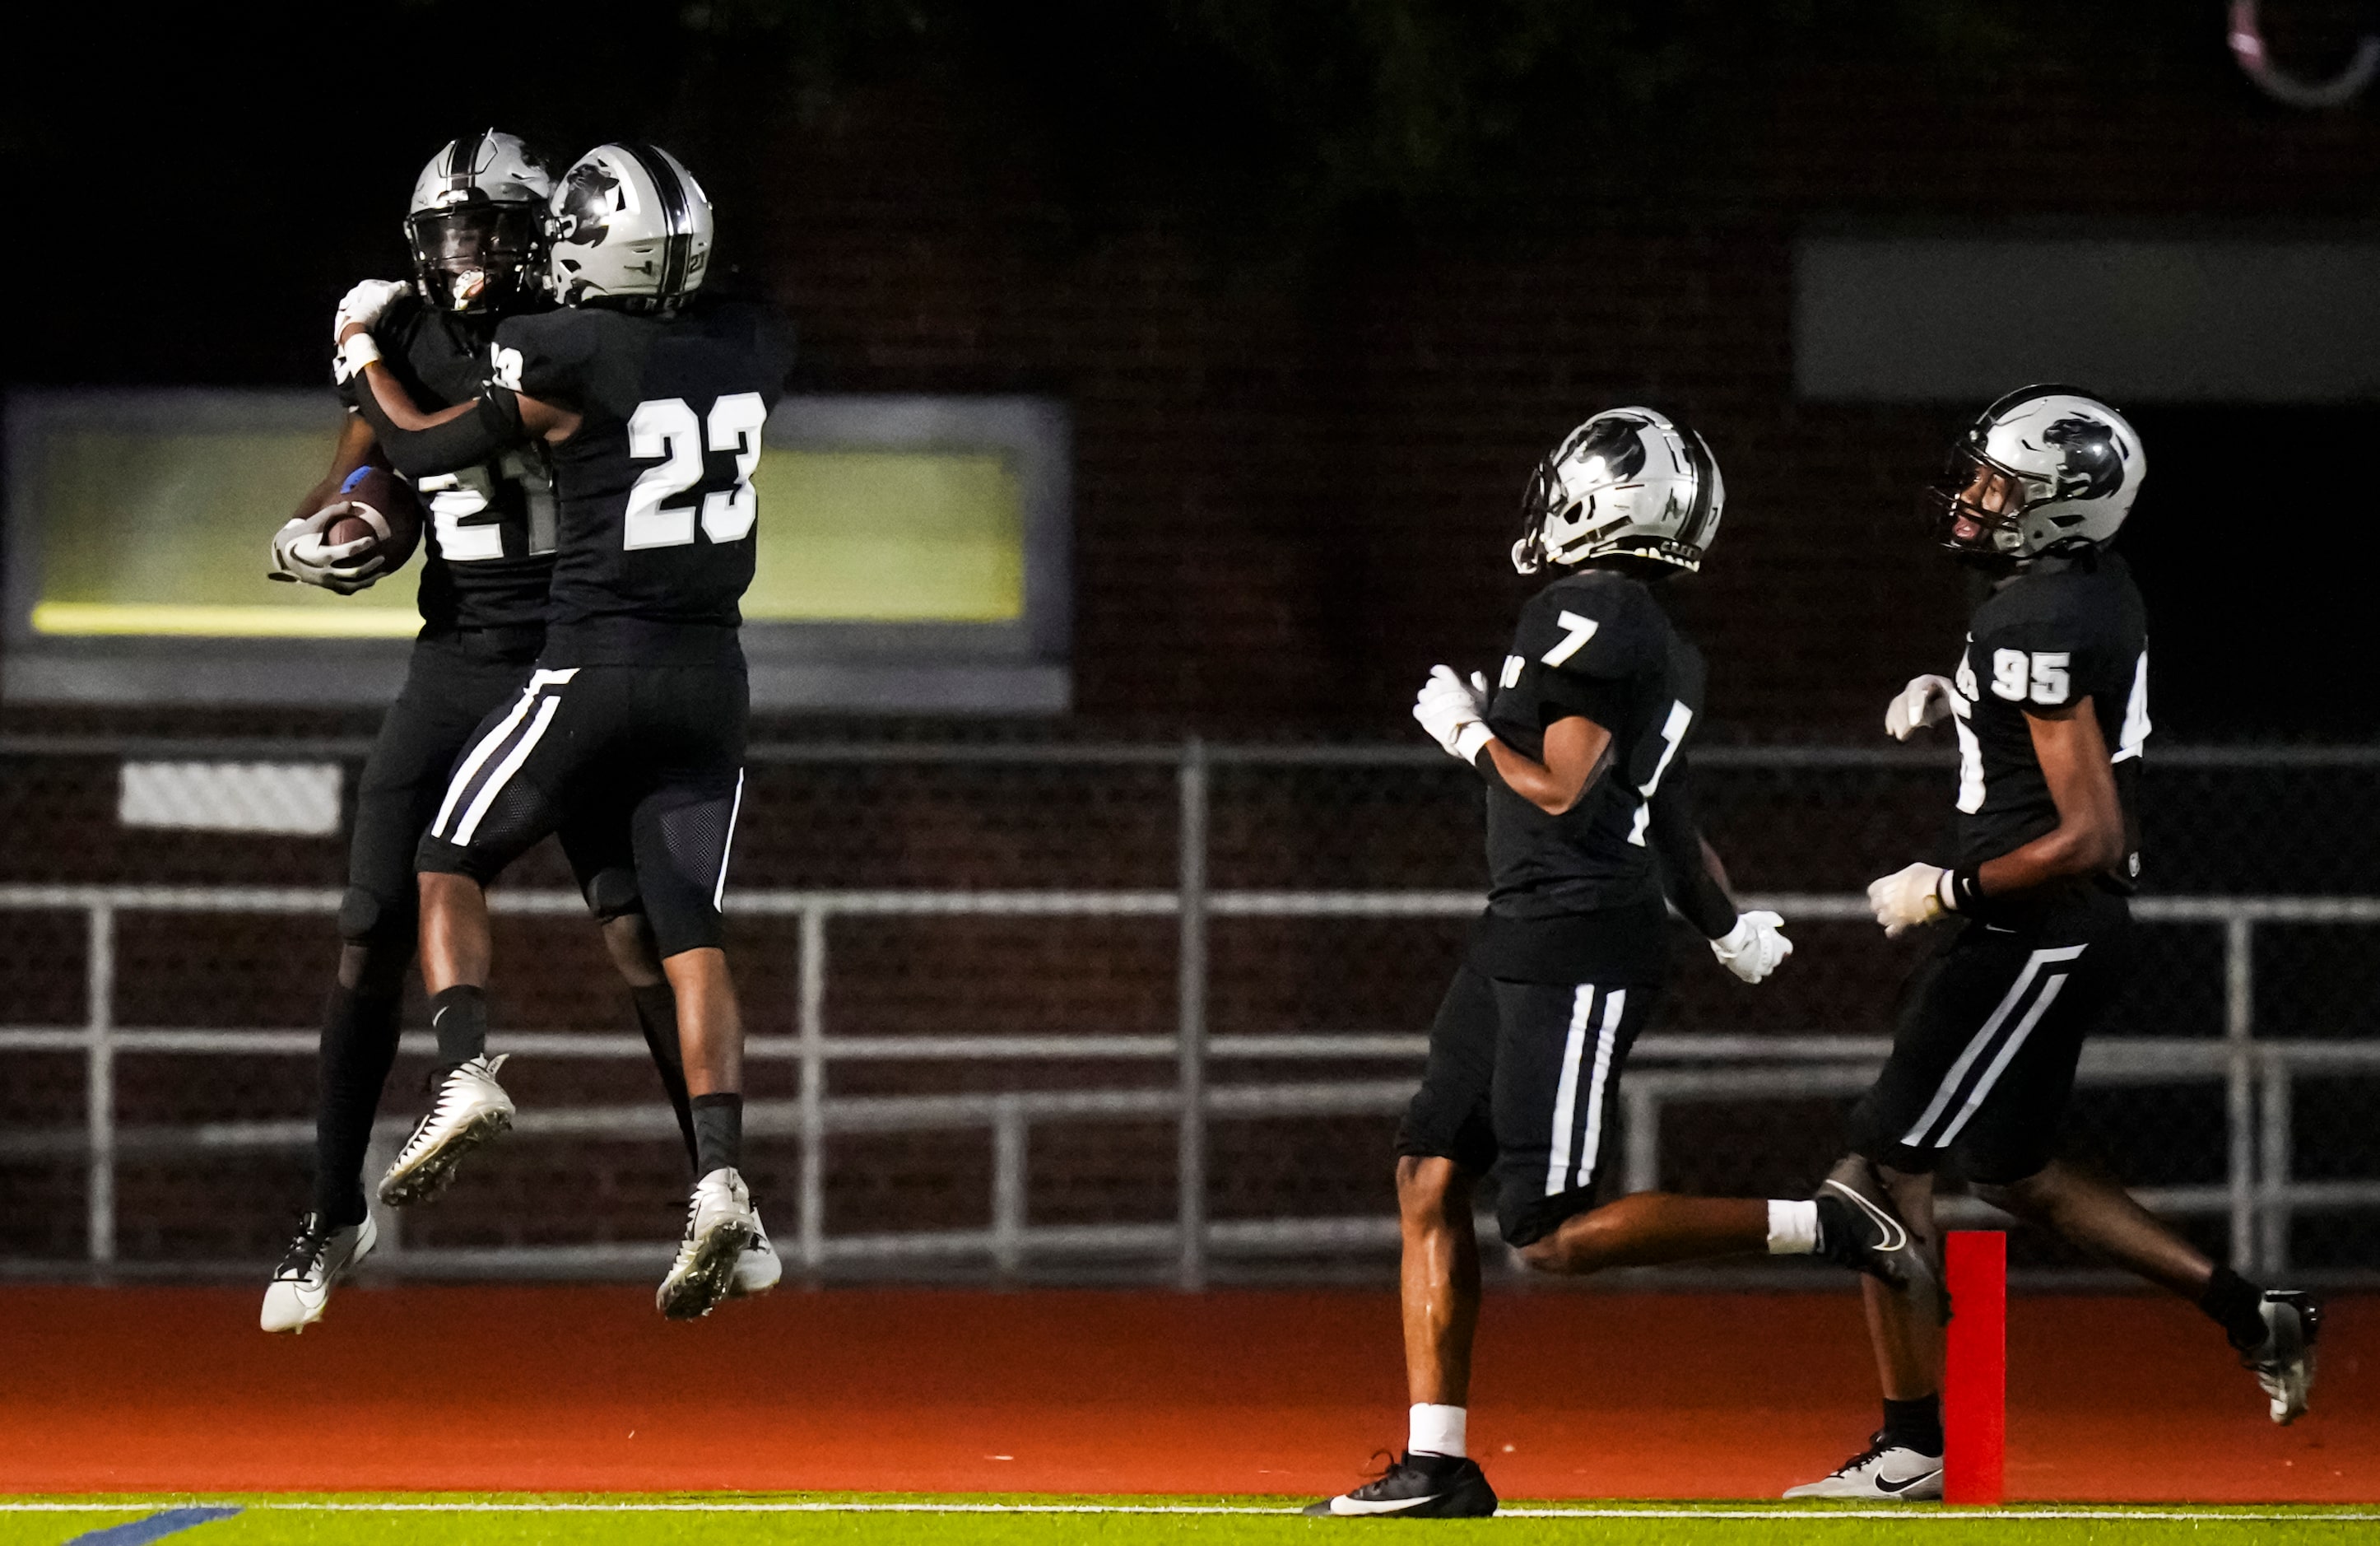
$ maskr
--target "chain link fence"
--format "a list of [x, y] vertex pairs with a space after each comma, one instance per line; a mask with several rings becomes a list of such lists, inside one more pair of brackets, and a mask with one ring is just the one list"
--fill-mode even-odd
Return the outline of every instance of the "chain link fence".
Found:
[[[754, 749], [730, 892], [730, 946], [750, 1027], [748, 1176], [789, 1263], [818, 1275], [994, 1273], [1049, 1279], [1384, 1276], [1394, 1260], [1390, 1136], [1484, 882], [1476, 777], [1426, 748], [1034, 743], [774, 741]], [[129, 826], [120, 817], [125, 764], [153, 760], [356, 763], [362, 744], [19, 739], [0, 744], [0, 912], [14, 942], [0, 968], [0, 1259], [18, 1275], [248, 1273], [273, 1257], [308, 1196], [315, 1027], [333, 957], [345, 838]], [[2357, 750], [2163, 749], [2147, 762], [2143, 969], [2087, 1058], [2068, 1146], [2140, 1188], [2214, 1252], [2260, 1271], [2333, 1278], [2380, 1272], [2380, 1145], [2364, 1115], [2380, 1091], [2380, 899], [2361, 895], [2380, 854], [2380, 756]], [[1900, 982], [1924, 943], [1882, 942], [1860, 902], [1866, 881], [1927, 851], [1948, 815], [1951, 764], [1931, 751], [1706, 748], [1696, 760], [1705, 822], [1741, 890], [1785, 911], [1798, 953], [1757, 990], [1727, 976], [1682, 931], [1670, 989], [1623, 1085], [1624, 1184], [1772, 1195], [1806, 1190], [1839, 1150], [1844, 1114], [1882, 1054]], [[644, 1274], [665, 1262], [686, 1187], [684, 1157], [621, 989], [550, 847], [499, 887], [493, 1014], [522, 1119], [438, 1205], [394, 1220], [380, 1270], [445, 1274]], [[411, 1035], [382, 1110], [384, 1148], [416, 1114], [432, 1047]], [[2018, 1260], [2046, 1270], [2081, 1264], [2024, 1236]]]

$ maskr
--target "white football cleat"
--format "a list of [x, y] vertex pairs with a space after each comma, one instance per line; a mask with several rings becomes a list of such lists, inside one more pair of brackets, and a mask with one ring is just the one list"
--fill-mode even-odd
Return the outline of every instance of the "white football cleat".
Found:
[[435, 1199], [451, 1181], [459, 1161], [473, 1148], [509, 1128], [516, 1108], [494, 1077], [510, 1054], [501, 1054], [491, 1060], [483, 1055], [455, 1066], [443, 1078], [431, 1112], [422, 1118], [379, 1184], [377, 1194], [383, 1205], [405, 1206]]
[[2314, 1375], [2315, 1345], [2322, 1321], [2321, 1307], [2303, 1293], [2286, 1290], [2266, 1290], [2260, 1309], [2267, 1333], [2261, 1345], [2242, 1355], [2241, 1363], [2254, 1372], [2269, 1401], [2269, 1416], [2275, 1424], [2288, 1426], [2305, 1412]]
[[752, 1212], [754, 1237], [738, 1254], [727, 1294], [730, 1298], [754, 1296], [768, 1293], [780, 1284], [783, 1273], [782, 1263], [769, 1238], [756, 1209]]
[[1784, 1498], [1860, 1499], [1892, 1502], [1940, 1501], [1943, 1494], [1943, 1456], [1888, 1444], [1881, 1431], [1873, 1437], [1870, 1447], [1849, 1459], [1839, 1469], [1819, 1480], [1788, 1489]]
[[740, 1255], [759, 1233], [746, 1185], [735, 1168], [722, 1167], [704, 1175], [693, 1187], [686, 1232], [672, 1266], [656, 1294], [656, 1307], [666, 1318], [687, 1321], [708, 1315], [730, 1291]]
[[350, 1272], [377, 1246], [377, 1227], [370, 1213], [357, 1225], [325, 1228], [320, 1215], [309, 1211], [269, 1284], [261, 1311], [261, 1328], [267, 1333], [298, 1333], [322, 1317], [334, 1284]]

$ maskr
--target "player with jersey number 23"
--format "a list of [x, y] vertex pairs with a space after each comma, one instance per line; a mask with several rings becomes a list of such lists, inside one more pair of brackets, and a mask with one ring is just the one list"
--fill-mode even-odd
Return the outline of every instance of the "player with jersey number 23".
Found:
[[[1949, 718], [1961, 748], [1956, 856], [1950, 868], [1915, 862], [1870, 886], [1871, 907], [1888, 936], [1955, 919], [1909, 986], [1890, 1059], [1852, 1118], [1854, 1156], [1880, 1169], [1900, 1211], [1930, 1254], [1940, 1248], [1932, 1211], [1933, 1172], [1949, 1156], [1983, 1199], [2192, 1301], [2216, 1321], [2265, 1391], [2273, 1421], [2289, 1424], [2306, 1409], [2321, 1312], [2303, 1293], [2265, 1290], [2211, 1260], [2108, 1179], [2054, 1154], [2082, 1044], [2131, 975], [2130, 897], [2141, 870], [2136, 782], [2149, 729], [2145, 608], [2126, 563], [2110, 547], [2146, 475], [2143, 446], [2123, 415], [2078, 387], [2027, 386], [1991, 404], [1955, 444], [1945, 477], [1926, 493], [1926, 510], [1954, 557], [1991, 577], [1953, 677], [1917, 676], [1888, 705], [1886, 729], [1898, 739]], [[1884, 1394], [1884, 1428], [1832, 1474], [1786, 1495], [1912, 1501], [1942, 1496], [1941, 1307], [1874, 1279], [1864, 1284]]]
[[370, 387], [360, 406], [400, 470], [416, 477], [480, 461], [506, 446], [542, 443], [552, 460], [560, 513], [543, 652], [515, 702], [489, 716], [455, 770], [419, 852], [423, 969], [448, 1075], [431, 1112], [382, 1183], [384, 1196], [409, 1170], [447, 1163], [446, 1149], [473, 1141], [475, 1111], [505, 1100], [484, 1056], [492, 947], [484, 887], [528, 847], [568, 821], [607, 820], [627, 830], [637, 881], [674, 998], [698, 1159], [684, 1239], [656, 1298], [672, 1319], [704, 1316], [730, 1291], [738, 1256], [761, 1232], [741, 1172], [742, 1022], [723, 948], [721, 906], [740, 796], [748, 700], [738, 604], [754, 574], [759, 497], [752, 484], [766, 421], [792, 362], [788, 330], [771, 308], [702, 293], [714, 228], [710, 201], [683, 164], [656, 146], [625, 141], [596, 147], [571, 166], [553, 193], [550, 271], [558, 310], [508, 319], [497, 328], [485, 379], [474, 401], [425, 414], [379, 360], [370, 318], [349, 323], [340, 346]]

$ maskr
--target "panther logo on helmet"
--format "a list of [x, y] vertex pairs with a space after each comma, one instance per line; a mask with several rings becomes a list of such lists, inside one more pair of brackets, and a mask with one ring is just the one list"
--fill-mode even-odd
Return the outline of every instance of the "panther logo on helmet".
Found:
[[622, 207], [619, 179], [600, 163], [583, 161], [571, 167], [557, 200], [558, 214], [557, 236], [583, 246], [601, 246], [607, 235], [611, 216]]
[[2120, 489], [2125, 472], [2122, 450], [2111, 425], [2099, 419], [2070, 415], [2054, 421], [2041, 435], [2045, 444], [2062, 449], [2055, 497], [2061, 499], [2096, 499]]

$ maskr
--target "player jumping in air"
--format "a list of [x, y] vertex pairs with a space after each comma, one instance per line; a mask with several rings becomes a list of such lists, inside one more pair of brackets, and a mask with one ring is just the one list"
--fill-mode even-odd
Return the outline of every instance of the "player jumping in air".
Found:
[[[417, 947], [416, 850], [475, 727], [518, 692], [543, 645], [548, 581], [553, 567], [555, 508], [544, 456], [529, 447], [504, 451], [419, 481], [430, 508], [419, 591], [423, 622], [404, 689], [385, 717], [358, 786], [347, 889], [339, 916], [342, 953], [325, 1018], [320, 1060], [315, 1199], [266, 1293], [260, 1321], [266, 1331], [299, 1331], [322, 1316], [333, 1286], [373, 1249], [377, 1236], [361, 1187], [361, 1167], [381, 1094], [396, 1053], [402, 979]], [[502, 318], [543, 310], [544, 221], [553, 178], [516, 136], [490, 130], [456, 139], [434, 155], [417, 179], [406, 225], [416, 273], [411, 283], [367, 282], [353, 300], [378, 308], [386, 359], [418, 401], [440, 408], [476, 397], [493, 333]], [[672, 999], [638, 897], [624, 831], [580, 822], [563, 832], [563, 845], [629, 992], [692, 1157], [693, 1131]], [[355, 410], [359, 383], [339, 367], [338, 387], [349, 408], [330, 471], [273, 541], [273, 576], [350, 594], [380, 579], [385, 561], [368, 542], [330, 547], [323, 534], [348, 508], [339, 496], [364, 468], [387, 462], [370, 425]], [[740, 1268], [747, 1292], [772, 1286], [779, 1272], [773, 1254], [757, 1250]]]
[[[2134, 790], [2149, 724], [2145, 610], [2126, 564], [2109, 548], [2145, 477], [2144, 451], [2131, 426], [2114, 409], [2074, 387], [2025, 387], [1990, 405], [1961, 436], [1927, 503], [1950, 552], [1995, 578], [1974, 615], [1954, 679], [1919, 676], [1888, 707], [1887, 731], [1897, 738], [1950, 718], [1961, 750], [1955, 864], [1912, 864], [1869, 887], [1870, 903], [1889, 937], [1956, 914], [1960, 919], [1909, 983], [1891, 1058], [1852, 1117], [1853, 1150], [1876, 1164], [1929, 1255], [1938, 1248], [1932, 1211], [1932, 1173], [1949, 1155], [1982, 1199], [2192, 1300], [2220, 1326], [2267, 1394], [2273, 1421], [2288, 1424], [2305, 1410], [2320, 1309], [2301, 1293], [2265, 1290], [2192, 1248], [2112, 1182], [2053, 1156], [2082, 1042], [2131, 973], [2129, 897], [2141, 867]], [[1885, 1427], [1838, 1471], [1786, 1495], [1915, 1500], [1941, 1497], [1940, 1313], [1919, 1296], [1871, 1282], [1863, 1285], [1884, 1393]]]
[[1512, 555], [1521, 574], [1557, 573], [1525, 605], [1495, 687], [1436, 667], [1414, 714], [1451, 755], [1475, 767], [1486, 781], [1491, 896], [1433, 1026], [1426, 1073], [1400, 1126], [1396, 1178], [1402, 1226], [1402, 1301], [1410, 1405], [1407, 1451], [1379, 1479], [1305, 1510], [1316, 1516], [1439, 1517], [1492, 1515], [1497, 1497], [1466, 1448], [1466, 1401], [1480, 1291], [1471, 1193], [1482, 1175], [1494, 1175], [1500, 1233], [1534, 1268], [1568, 1273], [1749, 1252], [1811, 1254], [1897, 1281], [1931, 1272], [1866, 1165], [1843, 1166], [1814, 1199], [1717, 1199], [1640, 1192], [1597, 1206], [1624, 1060], [1660, 993], [1667, 952], [1666, 897], [1739, 979], [1757, 984], [1791, 952], [1776, 913], [1738, 913], [1691, 806], [1688, 746], [1702, 711], [1706, 670], [1700, 653], [1670, 624], [1652, 584], [1698, 567], [1720, 524], [1724, 493], [1718, 467], [1699, 434], [1660, 412], [1626, 407], [1590, 418], [1539, 467], [1524, 503], [1524, 532]]
[[543, 650], [523, 691], [482, 724], [455, 772], [419, 849], [424, 973], [447, 1074], [435, 1103], [381, 1184], [383, 1199], [402, 1201], [501, 1126], [511, 1106], [485, 1053], [490, 940], [484, 886], [544, 834], [579, 820], [613, 824], [629, 836], [637, 882], [675, 1002], [698, 1159], [684, 1242], [656, 1296], [662, 1313], [680, 1320], [707, 1314], [733, 1286], [738, 1257], [761, 1233], [740, 1173], [742, 1024], [723, 948], [720, 908], [740, 793], [748, 700], [737, 603], [754, 574], [758, 496], [751, 483], [766, 421], [792, 362], [788, 333], [770, 308], [700, 295], [712, 243], [712, 209], [697, 182], [671, 155], [650, 145], [614, 142], [590, 151], [568, 170], [554, 196], [551, 274], [560, 309], [498, 325], [484, 381], [469, 401], [425, 414], [384, 360], [369, 316], [342, 324], [344, 358], [369, 383], [362, 410], [401, 471], [425, 477], [541, 444], [552, 458], [561, 510]]

